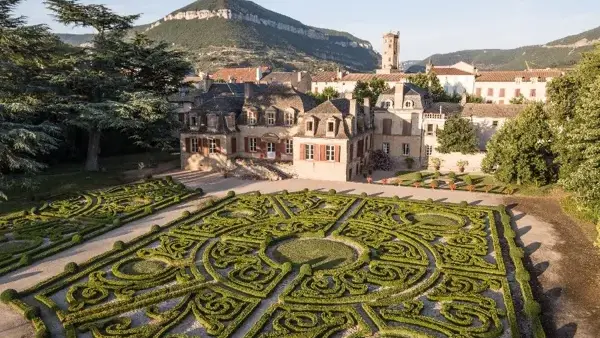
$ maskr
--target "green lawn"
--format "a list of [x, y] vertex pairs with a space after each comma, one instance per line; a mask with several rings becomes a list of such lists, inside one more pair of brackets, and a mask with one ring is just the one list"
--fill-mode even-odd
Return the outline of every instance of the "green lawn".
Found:
[[285, 241], [274, 250], [273, 254], [276, 261], [282, 263], [289, 262], [298, 267], [308, 263], [314, 270], [330, 269], [338, 267], [349, 263], [355, 260], [357, 253], [355, 249], [341, 242], [324, 239], [295, 239]]

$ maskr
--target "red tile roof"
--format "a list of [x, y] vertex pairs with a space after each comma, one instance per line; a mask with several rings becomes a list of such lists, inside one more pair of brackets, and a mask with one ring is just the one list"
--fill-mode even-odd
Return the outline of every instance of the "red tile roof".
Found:
[[446, 67], [433, 67], [433, 71], [436, 75], [440, 76], [457, 75], [473, 75], [473, 74], [456, 68]]
[[546, 70], [536, 70], [514, 71], [481, 71], [475, 80], [478, 82], [514, 82], [516, 78], [521, 77], [526, 81], [530, 81], [530, 78], [539, 78], [539, 81], [546, 81], [547, 78], [552, 78], [562, 76], [565, 72], [561, 70], [551, 69]]
[[383, 74], [361, 73], [353, 73], [345, 75], [342, 79], [342, 81], [352, 82], [353, 81], [369, 81], [375, 78], [382, 79], [387, 82], [398, 81], [402, 81], [408, 77], [408, 74], [401, 73]]
[[[210, 75], [210, 78], [214, 80], [222, 80], [228, 82], [232, 79], [236, 83], [257, 82], [257, 67], [253, 67], [249, 68], [225, 68], [221, 69]], [[269, 67], [265, 66], [261, 66], [261, 79], [263, 74], [269, 70]]]
[[334, 71], [331, 71], [327, 72], [319, 72], [312, 75], [312, 82], [335, 82], [337, 74], [338, 73]]

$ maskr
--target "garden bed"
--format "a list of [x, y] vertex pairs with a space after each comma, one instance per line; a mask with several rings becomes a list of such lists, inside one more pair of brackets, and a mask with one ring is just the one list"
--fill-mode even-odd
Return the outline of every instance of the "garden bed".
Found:
[[176, 183], [171, 178], [165, 179], [148, 179], [143, 182], [86, 192], [66, 199], [47, 202], [27, 210], [0, 215], [0, 275], [27, 266], [36, 261], [60, 252], [133, 221], [153, 213], [158, 210], [180, 203], [184, 200], [198, 194]]
[[32, 321], [40, 335], [115, 337], [138, 336], [149, 337], [182, 334], [194, 336], [227, 337], [231, 335], [253, 337], [317, 337], [366, 336], [377, 333], [383, 336], [428, 336], [543, 337], [539, 319], [540, 310], [531, 293], [529, 275], [522, 263], [523, 251], [516, 246], [509, 216], [503, 207], [484, 207], [455, 204], [338, 194], [333, 190], [328, 193], [304, 191], [295, 193], [229, 195], [193, 213], [184, 212], [180, 218], [127, 243], [116, 242], [113, 249], [81, 265], [67, 264], [65, 272], [18, 294], [8, 290], [1, 297]]

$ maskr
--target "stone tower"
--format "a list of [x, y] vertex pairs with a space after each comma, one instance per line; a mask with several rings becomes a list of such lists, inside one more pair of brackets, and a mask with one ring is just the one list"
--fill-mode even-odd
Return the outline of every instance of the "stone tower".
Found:
[[382, 64], [381, 68], [376, 72], [379, 74], [388, 74], [392, 73], [399, 72], [399, 38], [400, 34], [399, 32], [395, 33], [390, 33], [383, 35], [384, 43], [383, 47]]

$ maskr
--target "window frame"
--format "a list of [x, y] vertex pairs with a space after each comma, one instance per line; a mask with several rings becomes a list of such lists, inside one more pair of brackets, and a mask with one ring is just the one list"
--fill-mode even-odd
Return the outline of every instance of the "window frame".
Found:
[[284, 125], [288, 127], [293, 126], [294, 124], [294, 113], [292, 112], [287, 111], [285, 112], [284, 113]]
[[249, 152], [257, 152], [257, 147], [258, 143], [257, 138], [253, 137], [250, 137], [248, 140], [248, 146]]
[[433, 146], [431, 145], [427, 145], [425, 146], [426, 148], [426, 156], [431, 156], [433, 153]]
[[404, 108], [414, 108], [414, 102], [411, 100], [407, 100], [404, 104]]
[[288, 154], [293, 154], [293, 139], [286, 139], [285, 142], [285, 153]]
[[327, 133], [334, 133], [335, 131], [335, 121], [328, 121], [327, 124]]
[[213, 154], [217, 152], [216, 150], [217, 148], [217, 144], [216, 139], [209, 139], [209, 154]]
[[390, 153], [390, 143], [388, 142], [383, 142], [382, 146], [382, 150], [384, 153], [389, 155]]
[[[435, 136], [435, 128], [434, 124], [427, 124], [426, 127], [426, 136]], [[429, 129], [430, 125], [431, 127], [431, 132]]]
[[315, 145], [311, 144], [306, 144], [305, 147], [305, 160], [310, 161], [314, 161], [314, 149]]
[[247, 114], [247, 123], [249, 126], [253, 126], [257, 125], [258, 122], [257, 113], [253, 111], [248, 111]]
[[270, 126], [274, 126], [276, 123], [276, 112], [270, 110], [266, 112], [267, 116], [267, 125]]
[[335, 146], [333, 145], [326, 145], [325, 149], [326, 151], [326, 161], [330, 162], [334, 162], [335, 160]]
[[[310, 121], [306, 121], [306, 132], [314, 133], [314, 121], [312, 120], [308, 120]], [[310, 129], [309, 127], [310, 125]]]
[[498, 128], [499, 124], [499, 121], [497, 120], [493, 120], [492, 123], [492, 128], [494, 128], [494, 129]]
[[197, 138], [190, 138], [190, 148], [188, 151], [191, 153], [197, 153], [199, 149], [199, 139]]
[[410, 144], [408, 143], [402, 143], [402, 152], [403, 156], [410, 156]]

